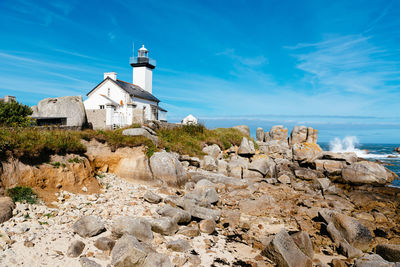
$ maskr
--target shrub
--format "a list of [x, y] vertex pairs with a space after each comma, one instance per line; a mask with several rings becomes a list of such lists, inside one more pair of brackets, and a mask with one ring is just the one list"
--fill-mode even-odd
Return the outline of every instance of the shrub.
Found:
[[0, 126], [16, 127], [19, 126], [25, 127], [29, 125], [31, 121], [29, 117], [28, 116], [32, 114], [32, 111], [30, 107], [19, 103], [18, 102], [14, 102], [6, 103], [0, 102]]
[[33, 192], [32, 188], [28, 187], [20, 186], [18, 186], [7, 190], [7, 194], [12, 198], [13, 202], [19, 202], [23, 203], [24, 202], [32, 204], [35, 204], [37, 201], [37, 194]]

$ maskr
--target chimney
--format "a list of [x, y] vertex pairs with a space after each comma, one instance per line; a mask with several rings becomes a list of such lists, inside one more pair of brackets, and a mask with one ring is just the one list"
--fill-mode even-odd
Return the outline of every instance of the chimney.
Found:
[[104, 79], [106, 79], [108, 77], [115, 81], [117, 78], [117, 73], [113, 72], [107, 72], [109, 73], [104, 73]]

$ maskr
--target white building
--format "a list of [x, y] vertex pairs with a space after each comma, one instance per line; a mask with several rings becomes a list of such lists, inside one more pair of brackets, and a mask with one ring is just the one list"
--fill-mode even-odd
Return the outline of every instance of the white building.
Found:
[[104, 80], [95, 87], [87, 94], [88, 98], [84, 101], [88, 122], [91, 123], [94, 129], [114, 128], [128, 126], [134, 123], [142, 123], [148, 120], [153, 120], [166, 121], [166, 115], [167, 111], [159, 106], [159, 101], [152, 93], [152, 72], [155, 67], [155, 62], [148, 57], [148, 50], [143, 46], [138, 51], [138, 55], [136, 59], [132, 57], [129, 62], [133, 68], [133, 82], [129, 83], [124, 81], [118, 80], [115, 72], [104, 73]]

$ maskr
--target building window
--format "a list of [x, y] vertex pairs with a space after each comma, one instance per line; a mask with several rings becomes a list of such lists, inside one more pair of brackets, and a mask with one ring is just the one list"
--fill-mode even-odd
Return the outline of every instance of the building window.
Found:
[[109, 98], [110, 96], [110, 88], [108, 88], [107, 95]]
[[101, 108], [99, 109], [105, 109], [105, 106], [103, 105], [98, 106]]

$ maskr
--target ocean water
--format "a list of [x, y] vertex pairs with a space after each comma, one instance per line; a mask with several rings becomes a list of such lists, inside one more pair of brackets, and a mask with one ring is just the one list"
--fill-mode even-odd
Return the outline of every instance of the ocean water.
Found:
[[[400, 154], [393, 150], [400, 144], [375, 144], [369, 143], [363, 144], [358, 142], [357, 138], [353, 136], [348, 136], [343, 139], [336, 138], [328, 143], [318, 143], [324, 150], [336, 152], [352, 152], [356, 153], [358, 157], [364, 158], [373, 161], [378, 161], [383, 162], [386, 167], [400, 176]], [[392, 185], [400, 188], [400, 179], [396, 179]]]

